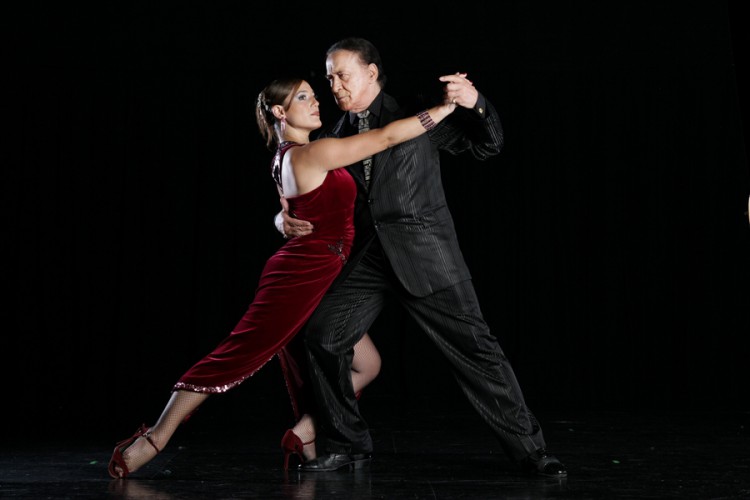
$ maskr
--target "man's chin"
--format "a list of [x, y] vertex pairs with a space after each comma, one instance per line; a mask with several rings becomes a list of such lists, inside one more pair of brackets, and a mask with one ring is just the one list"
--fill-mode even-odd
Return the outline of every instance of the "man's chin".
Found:
[[337, 100], [336, 103], [340, 110], [345, 111], [350, 111], [351, 107], [351, 101], [348, 99], [344, 99], [342, 100]]

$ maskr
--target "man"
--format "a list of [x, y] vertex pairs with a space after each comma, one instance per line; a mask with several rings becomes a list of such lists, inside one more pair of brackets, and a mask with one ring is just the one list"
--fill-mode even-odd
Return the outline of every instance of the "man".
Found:
[[[350, 377], [353, 346], [371, 326], [390, 296], [397, 300], [435, 343], [455, 369], [457, 382], [484, 421], [490, 426], [508, 456], [525, 471], [552, 477], [566, 477], [565, 465], [547, 451], [540, 425], [528, 408], [510, 364], [482, 316], [469, 271], [462, 256], [442, 185], [438, 150], [456, 154], [469, 150], [480, 161], [499, 154], [503, 144], [503, 129], [495, 109], [463, 74], [455, 73], [444, 86], [444, 95], [461, 107], [426, 135], [375, 155], [371, 160], [347, 167], [359, 186], [355, 210], [355, 239], [351, 258], [308, 322], [304, 333], [318, 408], [317, 421], [319, 434], [324, 436], [325, 448], [317, 458], [301, 464], [301, 471], [327, 471], [368, 464], [373, 447], [369, 431], [360, 414]], [[326, 62], [327, 76], [337, 105], [345, 113], [328, 135], [345, 136], [358, 133], [363, 118], [365, 129], [380, 127], [405, 114], [393, 98], [382, 91], [386, 79], [378, 50], [367, 39], [347, 38], [329, 47]], [[282, 213], [284, 235], [291, 237], [309, 234], [312, 226]], [[369, 111], [369, 117], [360, 118], [356, 114]]]

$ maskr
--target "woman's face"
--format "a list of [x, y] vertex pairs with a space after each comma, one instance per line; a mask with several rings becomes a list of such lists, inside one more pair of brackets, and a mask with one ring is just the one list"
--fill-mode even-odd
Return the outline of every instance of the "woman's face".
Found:
[[296, 128], [306, 130], [314, 130], [320, 128], [322, 124], [320, 117], [319, 102], [312, 88], [307, 81], [303, 81], [299, 88], [291, 97], [288, 107], [285, 112], [287, 125]]

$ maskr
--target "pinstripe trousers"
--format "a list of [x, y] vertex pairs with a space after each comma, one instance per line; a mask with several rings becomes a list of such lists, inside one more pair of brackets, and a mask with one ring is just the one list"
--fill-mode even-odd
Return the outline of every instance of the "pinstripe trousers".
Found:
[[325, 439], [325, 453], [370, 453], [373, 446], [368, 427], [359, 410], [351, 382], [351, 367], [353, 347], [370, 327], [384, 307], [388, 297], [396, 298], [450, 362], [459, 386], [479, 415], [489, 426], [510, 459], [518, 461], [545, 445], [542, 430], [526, 404], [512, 367], [483, 318], [472, 282], [467, 280], [424, 297], [416, 297], [406, 292], [393, 272], [376, 239], [347, 277], [329, 290], [309, 321], [303, 334], [308, 353], [317, 411], [316, 418], [320, 431]]

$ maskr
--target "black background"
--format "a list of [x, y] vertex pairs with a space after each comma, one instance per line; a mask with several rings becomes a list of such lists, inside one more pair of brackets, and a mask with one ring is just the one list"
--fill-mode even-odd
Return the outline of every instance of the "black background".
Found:
[[[500, 112], [507, 136], [503, 153], [487, 162], [443, 156], [443, 177], [460, 238], [486, 318], [514, 366], [530, 406], [536, 409], [748, 409], [750, 306], [750, 232], [746, 213], [750, 183], [742, 120], [747, 120], [747, 34], [734, 2], [697, 1], [675, 2], [528, 1], [464, 2], [449, 9], [391, 6], [189, 1], [172, 2], [27, 2], [3, 7], [6, 42], [2, 194], [5, 299], [2, 307], [5, 415], [18, 424], [38, 418], [85, 426], [157, 416], [176, 379], [229, 332], [250, 303], [263, 263], [283, 242], [271, 222], [280, 205], [268, 172], [269, 159], [254, 121], [254, 99], [265, 84], [281, 74], [296, 73], [308, 78], [321, 97], [324, 123], [339, 116], [323, 77], [325, 48], [343, 36], [364, 36], [379, 46], [389, 80], [386, 89], [403, 100], [436, 89], [438, 75], [464, 70]], [[367, 393], [394, 396], [404, 404], [465, 404], [441, 355], [395, 305], [381, 317], [371, 332], [383, 356], [383, 371]], [[249, 409], [291, 414], [276, 359], [225, 399]]]

